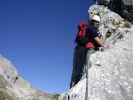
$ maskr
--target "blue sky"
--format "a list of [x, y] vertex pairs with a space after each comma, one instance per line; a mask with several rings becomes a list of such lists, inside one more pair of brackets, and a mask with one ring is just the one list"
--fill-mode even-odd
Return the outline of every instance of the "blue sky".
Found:
[[55, 93], [55, 92], [59, 93], [64, 91], [68, 89], [69, 87], [70, 80], [72, 69], [73, 50], [74, 46], [74, 41], [77, 28], [76, 28], [78, 23], [83, 20], [87, 20], [88, 17], [87, 12], [89, 5], [94, 2], [91, 0], [1, 0], [0, 3], [0, 53], [12, 61], [18, 70], [21, 75], [27, 80], [35, 87], [47, 92], [51, 93]]

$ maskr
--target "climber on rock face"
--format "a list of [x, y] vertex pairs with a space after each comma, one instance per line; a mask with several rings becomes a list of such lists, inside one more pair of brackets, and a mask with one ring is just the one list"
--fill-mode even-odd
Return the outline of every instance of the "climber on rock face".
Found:
[[76, 42], [77, 44], [74, 51], [73, 66], [73, 70], [71, 79], [70, 88], [71, 88], [76, 84], [77, 84], [84, 74], [85, 72], [84, 73], [85, 69], [85, 66], [86, 64], [89, 65], [88, 62], [89, 64], [88, 59], [88, 57], [97, 50], [98, 50], [99, 47], [107, 47], [104, 44], [102, 36], [98, 31], [99, 24], [101, 19], [100, 18], [98, 15], [94, 15], [91, 19], [88, 24], [82, 23], [78, 26], [79, 30], [76, 38]]

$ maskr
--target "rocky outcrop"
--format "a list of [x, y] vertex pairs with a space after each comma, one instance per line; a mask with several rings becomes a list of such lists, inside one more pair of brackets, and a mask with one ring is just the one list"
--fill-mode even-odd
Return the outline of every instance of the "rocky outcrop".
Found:
[[[92, 5], [89, 10], [90, 16], [90, 17], [96, 14], [100, 15], [101, 19], [101, 23], [99, 30], [103, 35], [106, 43], [111, 45], [111, 48], [107, 49], [100, 49], [103, 51], [97, 51], [93, 54], [92, 54], [88, 60], [90, 63], [91, 61], [91, 66], [88, 70], [88, 79], [86, 78], [86, 74], [87, 72], [84, 73], [84, 75], [80, 81], [73, 87], [69, 90], [62, 94], [59, 98], [59, 100], [133, 100], [133, 27], [130, 23], [126, 21], [120, 16], [117, 13], [113, 12], [106, 7], [102, 5]], [[87, 64], [86, 67], [88, 66]]]
[[5, 58], [1, 56], [0, 57], [0, 100], [57, 100], [58, 95], [54, 95], [43, 92], [32, 87], [30, 83], [29, 83], [20, 76], [12, 63]]
[[108, 7], [112, 10], [116, 12], [117, 13], [119, 13], [122, 17], [126, 18], [131, 21], [133, 18], [133, 0], [97, 0], [97, 3], [101, 5], [104, 5]]

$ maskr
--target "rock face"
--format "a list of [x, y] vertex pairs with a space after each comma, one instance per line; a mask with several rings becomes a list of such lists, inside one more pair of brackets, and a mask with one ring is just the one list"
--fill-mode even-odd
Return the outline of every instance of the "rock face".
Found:
[[5, 58], [1, 56], [0, 57], [0, 100], [57, 100], [57, 96], [55, 95], [50, 94], [46, 93], [43, 92], [32, 87], [31, 84], [26, 81], [20, 76], [15, 68], [12, 63]]
[[112, 10], [118, 13], [123, 17], [129, 19], [127, 20], [132, 20], [133, 18], [133, 0], [97, 0], [98, 4], [107, 6]]
[[[106, 7], [102, 5], [92, 5], [89, 10], [90, 16], [94, 15], [92, 14], [97, 14], [101, 16], [101, 24], [99, 29], [102, 34], [103, 34], [105, 41], [105, 43], [109, 43], [112, 47], [103, 51], [97, 51], [93, 54], [91, 55], [90, 59], [87, 60], [91, 62], [91, 68], [88, 69], [88, 79], [86, 79], [86, 73], [85, 71], [84, 75], [78, 84], [77, 84], [72, 88], [64, 93], [59, 97], [59, 100], [133, 100], [133, 26], [118, 15], [117, 13], [113, 12]], [[87, 99], [84, 98], [87, 97]]]

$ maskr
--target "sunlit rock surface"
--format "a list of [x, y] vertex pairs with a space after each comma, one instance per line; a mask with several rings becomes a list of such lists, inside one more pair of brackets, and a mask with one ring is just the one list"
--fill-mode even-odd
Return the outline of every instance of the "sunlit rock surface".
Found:
[[1, 56], [0, 57], [0, 100], [57, 100], [57, 95], [54, 95], [43, 92], [32, 87], [31, 84], [24, 80], [18, 73], [14, 66], [10, 61], [5, 58]]
[[[90, 60], [92, 64], [91, 68], [89, 68], [88, 73], [88, 80], [86, 79], [85, 75], [83, 77], [76, 86], [62, 94], [59, 98], [59, 100], [133, 100], [133, 26], [122, 18], [116, 13], [111, 11], [106, 7], [101, 5], [94, 5], [89, 8], [90, 17], [94, 14], [98, 14], [100, 15], [102, 19], [101, 24], [99, 30], [103, 35], [106, 43], [111, 45], [111, 49], [106, 49], [103, 51], [98, 51], [91, 55]], [[88, 99], [84, 99], [86, 95], [88, 95]], [[86, 80], [89, 82], [86, 86]], [[88, 89], [85, 88], [88, 84]], [[86, 89], [89, 92], [86, 94], [86, 93]]]

